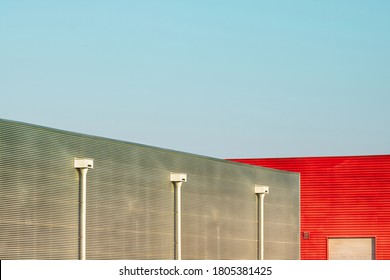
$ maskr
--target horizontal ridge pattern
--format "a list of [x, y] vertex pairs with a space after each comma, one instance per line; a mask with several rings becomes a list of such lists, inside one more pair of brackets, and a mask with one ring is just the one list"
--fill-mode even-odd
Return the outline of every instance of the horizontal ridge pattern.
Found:
[[236, 159], [232, 161], [301, 173], [301, 232], [310, 232], [310, 240], [301, 240], [301, 259], [313, 259], [320, 260], [327, 259], [327, 237], [376, 237], [376, 258], [390, 260], [390, 155], [373, 155], [371, 156], [345, 156], [323, 157], [245, 159]]

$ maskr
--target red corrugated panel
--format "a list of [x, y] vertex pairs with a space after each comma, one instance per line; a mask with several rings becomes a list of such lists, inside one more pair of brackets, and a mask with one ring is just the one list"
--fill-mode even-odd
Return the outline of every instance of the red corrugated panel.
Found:
[[233, 161], [301, 173], [301, 232], [310, 232], [310, 239], [306, 240], [301, 239], [301, 259], [310, 260], [308, 259], [322, 260], [327, 259], [327, 237], [376, 237], [376, 259], [390, 260], [390, 155], [379, 155], [377, 156], [349, 156], [327, 157], [285, 158], [250, 159], [234, 159]]

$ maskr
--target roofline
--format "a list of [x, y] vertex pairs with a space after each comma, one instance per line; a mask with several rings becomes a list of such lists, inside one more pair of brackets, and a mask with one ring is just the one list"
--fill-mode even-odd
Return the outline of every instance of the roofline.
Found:
[[316, 159], [335, 158], [359, 158], [378, 157], [390, 157], [390, 154], [371, 154], [369, 155], [335, 155], [327, 156], [329, 155], [323, 156], [305, 156], [279, 157], [264, 157], [244, 158], [229, 158], [226, 160], [263, 160], [274, 159], [272, 160], [279, 159]]
[[24, 122], [4, 119], [0, 118], [0, 122], [12, 124], [22, 125], [36, 128], [48, 131], [52, 131], [54, 133], [66, 134], [76, 136], [83, 137], [87, 137], [93, 139], [108, 141], [112, 141], [125, 144], [135, 145], [141, 147], [153, 149], [158, 150], [164, 152], [171, 152], [192, 157], [201, 158], [219, 162], [232, 165], [244, 166], [247, 168], [252, 168], [256, 169], [258, 168], [272, 171], [276, 172], [289, 173], [295, 173], [300, 174], [297, 172], [295, 172], [277, 169], [259, 166], [250, 165], [243, 163], [231, 161], [230, 160], [217, 158], [201, 155], [180, 151], [148, 145], [122, 140], [115, 139], [106, 137], [96, 136], [88, 134], [70, 131], [38, 125]]

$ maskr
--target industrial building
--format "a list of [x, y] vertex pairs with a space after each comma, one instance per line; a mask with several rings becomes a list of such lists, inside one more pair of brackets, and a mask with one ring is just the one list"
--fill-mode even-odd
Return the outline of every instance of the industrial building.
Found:
[[188, 260], [217, 259], [300, 259], [300, 177], [298, 173], [254, 166], [121, 141], [69, 132], [28, 124], [0, 119], [0, 259], [104, 259], [184, 259]]
[[320, 157], [234, 159], [234, 161], [248, 164], [297, 172], [301, 173], [301, 259], [306, 260], [345, 259], [351, 260], [356, 259], [367, 259], [390, 260], [390, 155], [372, 155], [368, 156], [342, 156]]

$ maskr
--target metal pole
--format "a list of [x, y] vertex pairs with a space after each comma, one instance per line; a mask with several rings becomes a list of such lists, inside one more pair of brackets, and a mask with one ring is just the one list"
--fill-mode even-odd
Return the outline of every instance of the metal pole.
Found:
[[175, 208], [174, 212], [175, 216], [175, 260], [181, 260], [181, 190], [182, 182], [174, 182], [175, 190]]
[[85, 260], [86, 258], [86, 186], [86, 177], [88, 170], [88, 168], [80, 168], [80, 175], [81, 173], [80, 180], [80, 222], [79, 243], [79, 259], [81, 260]]
[[263, 192], [262, 194], [258, 194], [259, 200], [259, 205], [258, 218], [259, 216], [258, 225], [258, 232], [259, 236], [258, 241], [258, 259], [260, 260], [264, 260], [264, 199], [265, 195]]
[[265, 195], [269, 193], [269, 186], [263, 186], [255, 185], [255, 193], [257, 194], [258, 200], [258, 216], [257, 220], [258, 228], [258, 246], [257, 259], [259, 260], [263, 260], [264, 258], [264, 199]]
[[79, 177], [79, 260], [86, 260], [86, 189], [87, 187], [86, 178], [88, 170], [93, 168], [93, 159], [89, 158], [80, 158], [74, 157], [74, 168], [78, 169]]
[[174, 187], [174, 259], [177, 260], [181, 260], [181, 187], [183, 182], [187, 182], [187, 174], [183, 173], [177, 173], [171, 172], [170, 175], [170, 180], [172, 183]]

